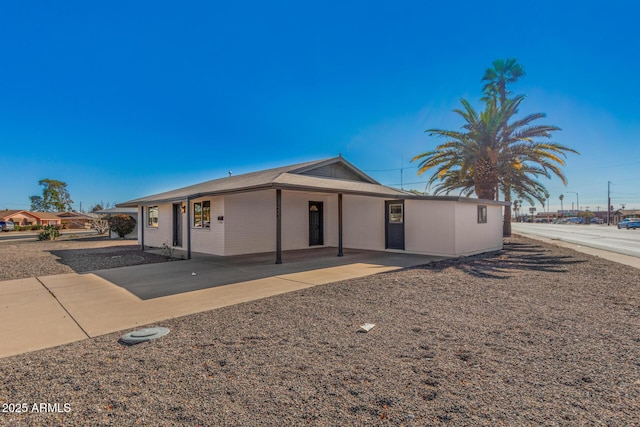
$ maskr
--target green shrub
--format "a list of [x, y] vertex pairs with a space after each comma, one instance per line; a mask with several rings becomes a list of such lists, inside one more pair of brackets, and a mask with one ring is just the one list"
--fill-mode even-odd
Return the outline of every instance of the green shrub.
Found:
[[109, 220], [109, 224], [110, 230], [116, 233], [121, 238], [123, 238], [134, 230], [136, 225], [136, 220], [132, 217], [128, 215], [118, 214], [120, 215], [113, 215]]
[[55, 240], [60, 234], [58, 227], [57, 227], [53, 225], [46, 225], [48, 226], [44, 226], [43, 231], [38, 235], [38, 239], [42, 241], [43, 240]]

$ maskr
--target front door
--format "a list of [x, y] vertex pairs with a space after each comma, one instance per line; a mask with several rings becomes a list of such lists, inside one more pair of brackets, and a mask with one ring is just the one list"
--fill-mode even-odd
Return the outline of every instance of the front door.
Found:
[[182, 204], [173, 204], [173, 247], [182, 247]]
[[405, 250], [404, 225], [404, 201], [385, 201], [386, 215], [385, 214], [386, 223], [386, 249], [398, 249]]
[[324, 244], [323, 239], [323, 202], [309, 202], [309, 245], [311, 246]]

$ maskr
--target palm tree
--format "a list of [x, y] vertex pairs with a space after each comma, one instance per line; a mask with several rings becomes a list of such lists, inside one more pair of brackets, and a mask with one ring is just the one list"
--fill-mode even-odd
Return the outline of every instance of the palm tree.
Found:
[[519, 64], [515, 58], [511, 58], [504, 60], [500, 59], [496, 60], [492, 63], [493, 67], [486, 70], [482, 81], [488, 81], [483, 88], [486, 97], [482, 99], [487, 101], [499, 99], [501, 107], [506, 103], [508, 91], [506, 87], [507, 83], [513, 83], [526, 74], [523, 67]]
[[513, 203], [513, 210], [517, 221], [519, 214], [519, 212], [522, 202], [521, 200], [515, 200]]
[[423, 159], [419, 166], [418, 174], [420, 175], [429, 169], [437, 167], [437, 171], [433, 174], [428, 182], [429, 186], [437, 180], [443, 180], [435, 189], [436, 194], [444, 192], [448, 193], [453, 190], [460, 189], [465, 196], [475, 192], [479, 198], [494, 200], [496, 195], [495, 191], [498, 183], [498, 178], [496, 165], [498, 152], [496, 144], [502, 121], [501, 115], [497, 107], [487, 105], [487, 109], [479, 115], [467, 100], [461, 99], [463, 109], [453, 110], [464, 119], [466, 123], [463, 127], [463, 132], [434, 129], [427, 130], [430, 134], [448, 138], [447, 142], [439, 146], [435, 150], [417, 155], [411, 161]]
[[[518, 120], [513, 119], [525, 96], [517, 96], [514, 100], [506, 99], [503, 105], [499, 106], [494, 102], [486, 102], [484, 111], [477, 113], [467, 100], [462, 100], [463, 109], [453, 110], [465, 120], [461, 131], [452, 131], [436, 129], [426, 130], [432, 135], [448, 138], [446, 142], [438, 146], [434, 150], [417, 155], [411, 161], [420, 160], [418, 175], [422, 174], [429, 170], [435, 170], [428, 182], [429, 186], [439, 181], [432, 189], [435, 194], [448, 193], [459, 189], [461, 195], [469, 196], [474, 191], [479, 198], [494, 200], [498, 198], [497, 189], [501, 189], [504, 195], [513, 193], [532, 204], [534, 199], [541, 202], [549, 197], [548, 190], [536, 179], [541, 176], [550, 178], [552, 174], [558, 176], [566, 184], [566, 180], [560, 168], [564, 163], [566, 152], [578, 152], [560, 144], [549, 142], [552, 132], [559, 130], [557, 126], [533, 124], [537, 120], [546, 116], [542, 113], [532, 114]], [[510, 207], [504, 214], [510, 233], [511, 213]]]
[[559, 195], [559, 199], [561, 203], [561, 210], [563, 210], [563, 202], [564, 196], [565, 195], [561, 194]]
[[[505, 60], [500, 59], [496, 60], [492, 63], [493, 67], [486, 70], [482, 80], [487, 82], [483, 88], [485, 102], [491, 102], [495, 105], [498, 101], [501, 109], [507, 104], [507, 83], [513, 83], [526, 74], [521, 64], [519, 64], [515, 58], [509, 58]], [[511, 236], [511, 204], [506, 204], [505, 209], [503, 228], [503, 236]], [[511, 187], [506, 179], [503, 186], [503, 192], [506, 203], [511, 201]], [[507, 117], [503, 123], [503, 127], [506, 128], [507, 122]]]

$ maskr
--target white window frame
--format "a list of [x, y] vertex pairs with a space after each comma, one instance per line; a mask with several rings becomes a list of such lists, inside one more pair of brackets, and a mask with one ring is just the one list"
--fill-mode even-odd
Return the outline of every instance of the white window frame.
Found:
[[[211, 229], [211, 200], [202, 200], [204, 201], [194, 202], [193, 205], [192, 228], [203, 229]], [[199, 217], [201, 221], [197, 222], [197, 217]], [[206, 214], [208, 217], [208, 221], [205, 217]]]
[[[389, 223], [393, 223], [400, 224], [404, 222], [404, 205], [401, 203], [391, 203], [393, 204], [389, 204]], [[392, 212], [392, 209], [399, 206], [401, 211], [397, 212]]]
[[[147, 227], [156, 228], [158, 228], [159, 222], [159, 206], [155, 205], [157, 206], [148, 206], [147, 209]], [[153, 212], [155, 212], [155, 215], [152, 215]]]

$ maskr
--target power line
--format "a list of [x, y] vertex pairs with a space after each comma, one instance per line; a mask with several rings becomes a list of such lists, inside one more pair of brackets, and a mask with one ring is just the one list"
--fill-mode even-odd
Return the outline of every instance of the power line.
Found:
[[365, 172], [384, 172], [401, 171], [407, 169], [417, 169], [420, 167], [418, 166], [415, 166], [411, 167], [406, 167], [389, 169], [369, 170], [362, 170]]

